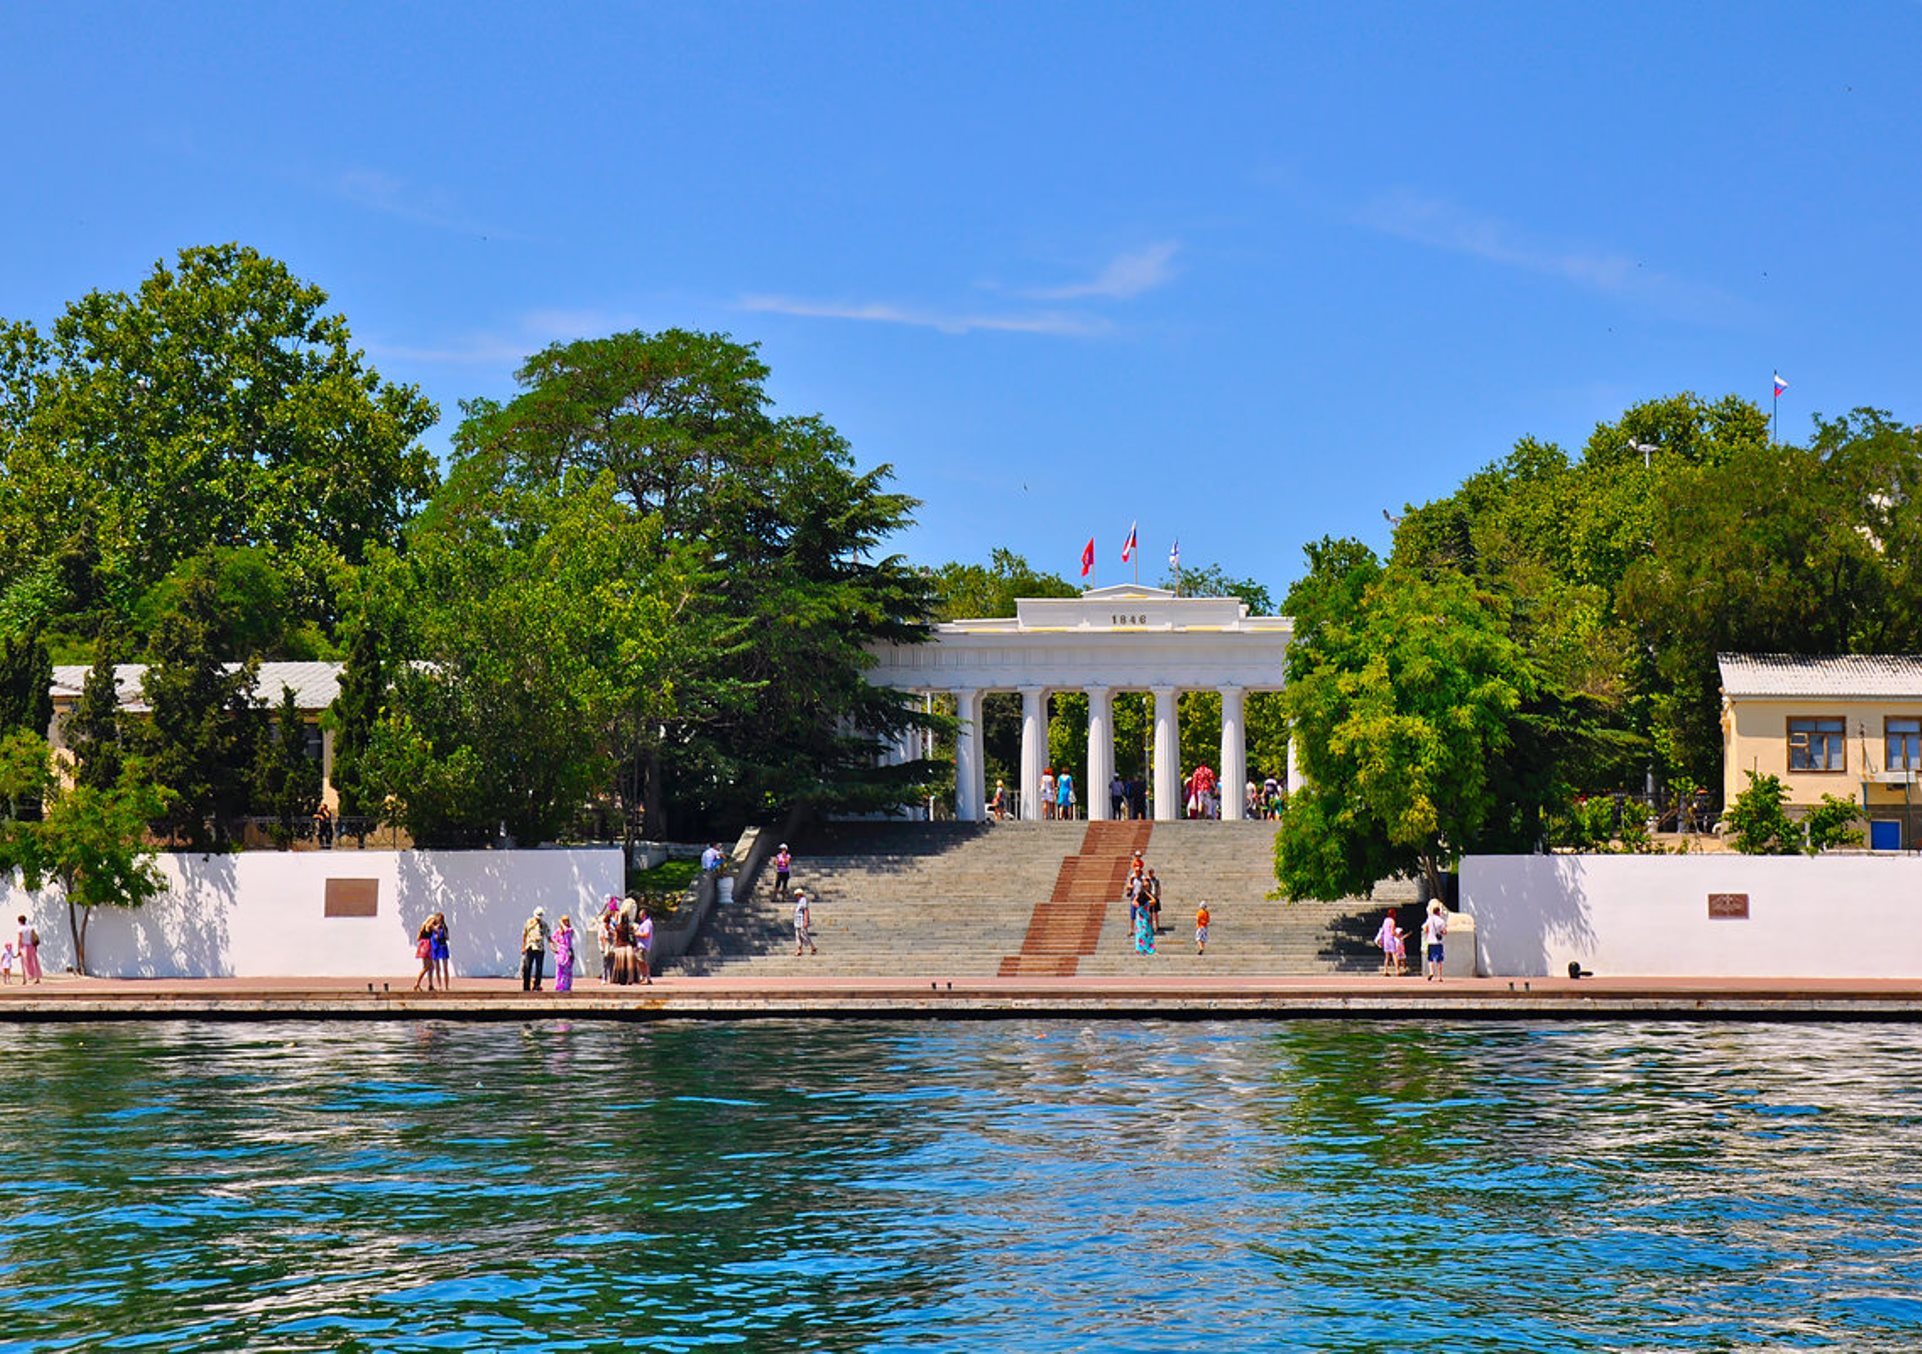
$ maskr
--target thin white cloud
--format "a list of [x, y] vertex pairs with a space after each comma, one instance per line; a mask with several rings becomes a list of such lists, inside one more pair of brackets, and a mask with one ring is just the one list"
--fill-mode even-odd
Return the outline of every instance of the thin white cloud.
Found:
[[1701, 318], [1729, 319], [1749, 310], [1746, 304], [1718, 289], [1649, 268], [1626, 254], [1560, 245], [1533, 238], [1508, 222], [1468, 210], [1447, 200], [1399, 190], [1374, 199], [1353, 216], [1357, 224], [1386, 235], [1514, 269], [1553, 277], [1597, 293], [1644, 299]]
[[1174, 271], [1170, 265], [1179, 248], [1176, 242], [1164, 241], [1140, 250], [1118, 254], [1092, 279], [1082, 282], [1027, 291], [1023, 294], [1035, 300], [1060, 301], [1084, 299], [1127, 300], [1164, 285], [1174, 277]]
[[1110, 332], [1113, 326], [1104, 319], [1056, 310], [1002, 313], [950, 312], [903, 306], [886, 302], [827, 302], [767, 294], [753, 294], [741, 297], [738, 304], [742, 310], [810, 318], [828, 318], [926, 328], [957, 335], [980, 331], [1079, 337], [1090, 337]]
[[485, 238], [518, 239], [516, 234], [478, 221], [461, 210], [448, 193], [438, 189], [417, 187], [396, 176], [370, 168], [352, 168], [334, 175], [326, 185], [333, 194], [359, 207], [419, 225]]
[[552, 343], [602, 337], [637, 326], [633, 317], [624, 314], [560, 308], [538, 308], [524, 312], [514, 320], [511, 333], [477, 330], [443, 345], [411, 345], [368, 342], [367, 351], [378, 359], [438, 365], [507, 368], [516, 369], [529, 358]]

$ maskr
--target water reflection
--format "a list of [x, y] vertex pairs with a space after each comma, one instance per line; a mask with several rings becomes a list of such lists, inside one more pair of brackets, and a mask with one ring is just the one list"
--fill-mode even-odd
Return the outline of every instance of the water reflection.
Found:
[[697, 1348], [1143, 1350], [1200, 1348], [1353, 1350], [1452, 1349], [1915, 1347], [1922, 1330], [1921, 1034], [1899, 1026], [1625, 1025], [1541, 1028], [1319, 1023], [1297, 1025], [849, 1024], [467, 1026], [423, 1025], [77, 1026], [0, 1030], [0, 1059], [22, 1072], [0, 1083], [0, 1171], [13, 1181], [0, 1238], [12, 1308], [5, 1349], [99, 1348], [138, 1335], [166, 1349], [334, 1350]]

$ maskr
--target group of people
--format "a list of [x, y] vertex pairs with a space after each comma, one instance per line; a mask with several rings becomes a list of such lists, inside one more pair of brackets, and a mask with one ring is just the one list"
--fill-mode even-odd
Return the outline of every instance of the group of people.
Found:
[[[1448, 929], [1447, 912], [1441, 900], [1430, 900], [1420, 930], [1425, 980], [1442, 981], [1444, 976], [1445, 937]], [[1375, 942], [1383, 953], [1381, 976], [1405, 976], [1407, 972], [1406, 941], [1409, 933], [1399, 926], [1396, 912], [1392, 908], [1387, 911], [1375, 937]]]
[[437, 910], [421, 924], [416, 936], [416, 957], [421, 961], [421, 970], [416, 978], [413, 990], [420, 991], [425, 981], [427, 990], [434, 991], [437, 983], [442, 991], [451, 987], [451, 966], [448, 925], [443, 912]]
[[[1165, 931], [1160, 921], [1163, 903], [1162, 886], [1154, 869], [1146, 866], [1142, 852], [1137, 850], [1133, 855], [1124, 889], [1124, 899], [1129, 905], [1130, 933], [1136, 954], [1155, 955], [1157, 937]], [[1195, 922], [1196, 953], [1205, 955], [1212, 915], [1205, 901], [1198, 905]]]
[[[603, 982], [614, 985], [652, 984], [651, 971], [654, 925], [652, 917], [633, 895], [623, 900], [610, 895], [597, 923]], [[557, 990], [571, 990], [571, 980], [563, 987], [557, 975]], [[561, 962], [557, 952], [557, 966]]]
[[17, 964], [20, 969], [23, 985], [30, 983], [37, 984], [42, 981], [42, 972], [38, 952], [40, 942], [37, 930], [30, 924], [25, 914], [17, 917], [18, 929], [15, 938], [0, 948], [0, 982], [10, 983]]
[[1285, 795], [1282, 785], [1274, 775], [1269, 774], [1259, 784], [1252, 778], [1248, 780], [1245, 787], [1244, 808], [1245, 816], [1250, 820], [1279, 820], [1285, 805]]
[[[1041, 818], [1048, 820], [1075, 820], [1079, 815], [1078, 797], [1072, 773], [1066, 769], [1057, 772], [1051, 766], [1043, 771], [1037, 791]], [[987, 806], [991, 817], [998, 822], [1015, 815], [1017, 806], [1003, 779], [998, 779]]]

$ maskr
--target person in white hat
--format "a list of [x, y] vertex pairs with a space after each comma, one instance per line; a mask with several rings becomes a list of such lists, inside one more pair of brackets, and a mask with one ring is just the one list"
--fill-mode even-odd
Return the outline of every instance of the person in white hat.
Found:
[[1443, 980], [1444, 940], [1447, 929], [1447, 919], [1445, 907], [1440, 900], [1431, 900], [1422, 928], [1422, 939], [1424, 947], [1424, 977], [1428, 980], [1439, 981]]
[[776, 897], [784, 897], [788, 895], [792, 858], [787, 843], [781, 843], [773, 859], [773, 863], [776, 873]]
[[521, 945], [522, 953], [521, 976], [523, 991], [541, 990], [547, 945], [550, 934], [543, 907], [536, 906], [524, 925]]

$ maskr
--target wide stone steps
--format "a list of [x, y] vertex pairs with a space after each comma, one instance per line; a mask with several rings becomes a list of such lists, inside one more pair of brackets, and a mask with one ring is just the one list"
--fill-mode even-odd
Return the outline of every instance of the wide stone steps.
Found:
[[[1416, 925], [1412, 885], [1384, 884], [1374, 901], [1293, 905], [1266, 898], [1272, 888], [1272, 823], [849, 824], [797, 841], [793, 883], [810, 890], [818, 955], [793, 956], [791, 900], [774, 898], [771, 883], [715, 912], [684, 963], [687, 971], [769, 976], [1206, 973], [1279, 975], [1374, 971], [1379, 959], [1370, 942], [1385, 903], [1403, 905], [1402, 926]], [[1129, 853], [1145, 840], [1147, 860], [1163, 883], [1163, 933], [1153, 956], [1135, 955], [1121, 895]], [[1193, 954], [1193, 914], [1204, 899], [1212, 912], [1212, 938], [1206, 956]]]

